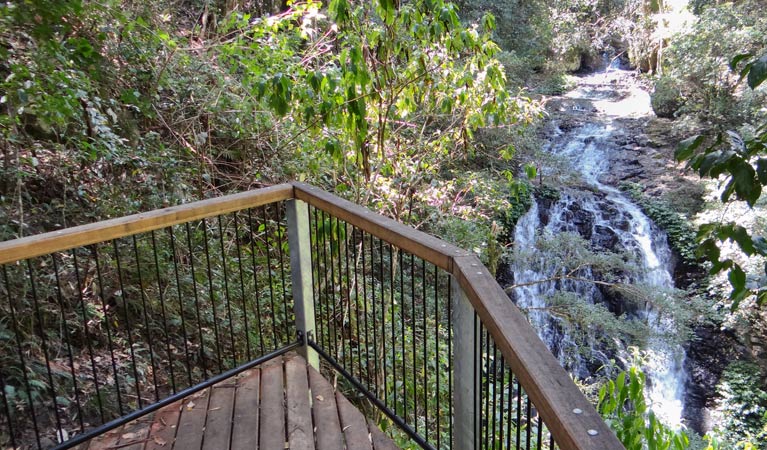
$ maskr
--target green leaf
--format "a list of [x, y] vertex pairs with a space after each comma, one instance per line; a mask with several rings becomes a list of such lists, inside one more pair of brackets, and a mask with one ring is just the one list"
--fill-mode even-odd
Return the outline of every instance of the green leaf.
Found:
[[524, 168], [526, 174], [529, 179], [534, 180], [537, 176], [537, 169], [535, 165], [531, 163], [527, 164]]
[[757, 60], [753, 62], [749, 71], [748, 76], [748, 84], [751, 89], [755, 89], [767, 79], [767, 53]]
[[734, 291], [740, 291], [745, 289], [746, 281], [746, 274], [739, 265], [735, 264], [731, 269], [728, 274], [728, 278], [732, 287]]
[[738, 64], [745, 59], [753, 57], [754, 56], [750, 53], [743, 53], [745, 54], [741, 54], [737, 55], [730, 61], [729, 66], [732, 71], [736, 70]]
[[678, 145], [675, 154], [675, 159], [681, 162], [690, 159], [694, 153], [694, 152], [703, 142], [705, 138], [703, 135], [697, 135], [684, 140]]
[[767, 185], [767, 158], [759, 158], [756, 164], [756, 173], [758, 177], [759, 182], [763, 185]]

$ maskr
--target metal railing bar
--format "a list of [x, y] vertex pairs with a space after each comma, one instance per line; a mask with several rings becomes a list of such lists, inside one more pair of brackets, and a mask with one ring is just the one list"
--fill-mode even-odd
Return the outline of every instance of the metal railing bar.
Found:
[[195, 270], [194, 259], [194, 249], [191, 237], [191, 228], [188, 221], [185, 225], [187, 248], [189, 255], [189, 262], [192, 285], [195, 312], [197, 323], [198, 338], [200, 343], [200, 356], [202, 363], [203, 378], [208, 378], [205, 348], [202, 326], [202, 322]]
[[[83, 416], [75, 369], [74, 359], [72, 347], [68, 329], [63, 329], [62, 333], [64, 336], [67, 349], [67, 354], [70, 367], [70, 372], [72, 377], [73, 389], [77, 411], [77, 416], [81, 432], [85, 429], [83, 420]], [[66, 323], [66, 317], [64, 309], [64, 304], [58, 265], [55, 254], [51, 254], [52, 265], [55, 277], [57, 298], [62, 323]], [[138, 396], [138, 377], [135, 382]], [[5, 385], [5, 383], [0, 381], [0, 384]], [[14, 434], [11, 428], [11, 436]], [[135, 372], [135, 363], [134, 365], [134, 374]], [[8, 421], [10, 422], [10, 415]]]
[[275, 223], [278, 242], [277, 244], [282, 292], [284, 319], [284, 324], [285, 338], [287, 341], [290, 337], [289, 320], [289, 307], [287, 301], [288, 296], [285, 279], [286, 280], [284, 268], [285, 267], [283, 246], [284, 244], [284, 233], [281, 228], [282, 218], [279, 209], [275, 213], [276, 218]]
[[160, 306], [160, 312], [165, 340], [166, 353], [167, 357], [170, 377], [172, 392], [175, 393], [177, 389], [174, 369], [173, 368], [173, 355], [171, 351], [171, 338], [168, 329], [168, 324], [165, 306], [165, 298], [164, 294], [165, 288], [160, 271], [160, 265], [156, 239], [156, 234], [154, 230], [150, 231], [152, 250], [154, 260], [155, 270], [155, 274], [157, 282], [158, 291], [157, 293]]
[[[128, 344], [131, 357], [132, 368], [134, 376], [134, 386], [136, 391], [136, 395], [139, 408], [143, 408], [140, 390], [140, 380], [136, 364], [136, 360], [133, 343], [133, 332], [128, 309], [128, 298], [123, 279], [121, 260], [116, 240], [111, 240], [117, 268], [117, 274], [118, 284], [123, 305], [123, 317], [126, 323]], [[54, 259], [54, 270], [56, 273], [57, 283], [58, 285], [58, 270], [55, 265], [55, 256]], [[74, 371], [74, 362], [70, 360], [70, 366]], [[62, 313], [62, 322], [65, 322], [65, 318]], [[75, 392], [77, 395], [77, 389], [75, 385]], [[73, 371], [73, 381], [75, 376]]]
[[59, 409], [59, 403], [57, 399], [56, 390], [51, 369], [50, 357], [49, 350], [40, 307], [37, 290], [37, 284], [35, 278], [31, 258], [26, 261], [27, 270], [30, 282], [31, 292], [33, 302], [34, 312], [41, 341], [41, 345], [45, 362], [46, 372], [53, 404], [55, 418], [58, 434], [62, 428], [62, 424]]
[[19, 327], [17, 319], [16, 309], [14, 305], [14, 299], [12, 298], [9, 280], [7, 270], [7, 266], [2, 266], [4, 282], [11, 315], [11, 320], [13, 332], [16, 340], [16, 346], [26, 391], [26, 395], [32, 418], [36, 441], [39, 449], [41, 448], [40, 435], [33, 401], [31, 391], [27, 369], [20, 339]]
[[[105, 419], [102, 401], [102, 397], [100, 391], [96, 369], [96, 365], [93, 351], [92, 340], [88, 324], [82, 283], [76, 249], [72, 250], [74, 271], [77, 289], [77, 294], [80, 305], [80, 309], [82, 320], [82, 324], [85, 334], [88, 353], [91, 364], [91, 369], [95, 390], [100, 419], [103, 423]], [[33, 411], [33, 418], [35, 416]]]
[[353, 225], [377, 237], [395, 245], [405, 251], [432, 263], [449, 272], [452, 272], [452, 257], [467, 256], [472, 253], [455, 246], [426, 233], [417, 230], [394, 220], [372, 212], [368, 209], [304, 183], [292, 182], [295, 198], [307, 202], [313, 206]]
[[235, 234], [235, 243], [237, 255], [240, 289], [241, 303], [242, 313], [246, 338], [246, 360], [252, 360], [251, 349], [251, 337], [248, 319], [248, 310], [246, 302], [245, 281], [244, 272], [242, 262], [242, 255], [240, 233], [240, 225], [238, 219], [238, 213], [233, 214]]
[[312, 340], [308, 340], [308, 345], [315, 349], [330, 365], [350, 382], [357, 389], [368, 398], [368, 400], [372, 403], [391, 420], [415, 442], [424, 449], [429, 450], [436, 450], [432, 445], [427, 442], [409, 425], [391, 409], [386, 406], [376, 395], [367, 390], [363, 384], [355, 378], [347, 371], [330, 355]]
[[210, 307], [213, 319], [214, 340], [216, 349], [217, 364], [219, 373], [223, 372], [222, 344], [221, 343], [219, 333], [219, 324], [216, 309], [216, 292], [213, 285], [213, 280], [212, 267], [210, 259], [210, 255], [207, 220], [203, 219], [202, 218], [201, 223], [203, 234], [203, 245], [205, 256], [205, 261], [207, 274], [208, 290], [208, 297], [210, 301]]
[[[0, 389], [0, 396], [2, 397], [2, 401], [5, 413], [5, 417], [8, 423], [8, 433], [10, 440], [11, 448], [16, 449], [17, 447], [15, 439], [15, 433], [13, 424], [13, 420], [11, 414], [11, 410], [6, 396], [5, 389]], [[0, 385], [5, 386], [6, 384], [5, 380], [1, 372], [0, 374]], [[82, 424], [81, 427], [82, 430]]]
[[17, 239], [0, 243], [0, 265], [16, 261], [68, 250], [162, 228], [244, 209], [251, 208], [293, 198], [294, 187], [288, 183], [259, 189], [185, 204], [162, 209], [65, 229]]
[[85, 433], [75, 437], [53, 448], [53, 450], [63, 450], [71, 448], [113, 429], [149, 414], [186, 397], [220, 382], [230, 378], [244, 371], [283, 355], [298, 348], [303, 345], [303, 340], [299, 339], [294, 342], [233, 369], [228, 370], [212, 377], [194, 386], [189, 387], [144, 408], [133, 412], [104, 424]]
[[[182, 297], [182, 290], [178, 265], [178, 257], [173, 229], [173, 227], [168, 227], [167, 230], [169, 236], [172, 255], [173, 269], [176, 285], [177, 295], [183, 340], [183, 343], [188, 385], [192, 385], [193, 383], [191, 368], [191, 358], [189, 353], [188, 336], [187, 332], [183, 298]], [[128, 315], [126, 307], [126, 321]], [[135, 366], [135, 358], [131, 358], [134, 360], [134, 368]], [[250, 355], [248, 353], [248, 360], [250, 359]], [[130, 334], [130, 327], [128, 331]]]
[[219, 234], [219, 240], [221, 259], [221, 265], [223, 273], [224, 295], [225, 304], [228, 322], [229, 322], [229, 334], [232, 351], [232, 358], [236, 366], [238, 360], [234, 334], [234, 324], [231, 306], [231, 302], [228, 276], [227, 261], [226, 248], [224, 240], [224, 235], [223, 220], [221, 215], [217, 215], [217, 219]]
[[263, 332], [261, 305], [258, 281], [255, 244], [256, 233], [254, 231], [253, 224], [252, 209], [247, 209], [248, 225], [249, 240], [251, 255], [251, 261], [253, 274], [254, 292], [254, 301], [256, 308], [256, 314], [259, 342], [260, 353], [264, 354], [265, 350]]
[[[146, 336], [152, 369], [152, 378], [154, 390], [155, 401], [159, 400], [159, 387], [157, 379], [157, 367], [155, 361], [154, 348], [150, 324], [149, 323], [149, 316], [147, 306], [147, 300], [144, 285], [137, 239], [135, 235], [131, 236], [133, 247], [136, 266], [136, 270], [139, 286], [139, 290], [141, 295], [141, 299], [145, 330], [144, 329]], [[97, 379], [94, 371], [94, 381]], [[76, 254], [75, 250], [72, 254]], [[103, 417], [101, 422], [104, 422]]]

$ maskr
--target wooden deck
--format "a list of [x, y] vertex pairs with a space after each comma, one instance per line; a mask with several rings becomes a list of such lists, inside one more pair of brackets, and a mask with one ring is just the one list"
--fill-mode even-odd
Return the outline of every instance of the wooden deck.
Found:
[[370, 422], [340, 393], [314, 369], [308, 366], [302, 357], [291, 354], [274, 360], [199, 392], [143, 418], [111, 431], [80, 446], [78, 450], [151, 450], [190, 449], [220, 450], [261, 449], [266, 450], [299, 449], [335, 450], [339, 449], [390, 450], [398, 448], [391, 439]]

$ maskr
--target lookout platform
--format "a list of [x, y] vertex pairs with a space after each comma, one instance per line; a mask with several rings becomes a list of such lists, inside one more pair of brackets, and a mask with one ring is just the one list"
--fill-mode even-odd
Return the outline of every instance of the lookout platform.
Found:
[[275, 449], [309, 449], [390, 450], [400, 448], [374, 424], [366, 419], [359, 410], [301, 357], [291, 353], [251, 369], [165, 407], [154, 413], [106, 433], [79, 446], [78, 450], [181, 450], [202, 449], [206, 450]]

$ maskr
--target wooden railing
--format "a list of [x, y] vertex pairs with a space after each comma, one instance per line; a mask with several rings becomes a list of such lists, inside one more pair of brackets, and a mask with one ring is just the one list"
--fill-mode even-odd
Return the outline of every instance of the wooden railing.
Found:
[[[11, 318], [0, 322], [0, 356], [9, 362], [0, 371], [3, 395], [0, 407], [0, 445], [40, 444], [45, 427], [62, 428], [59, 413], [69, 413], [75, 398], [80, 421], [72, 438], [56, 448], [68, 448], [93, 434], [114, 427], [289, 349], [300, 348], [312, 365], [341, 372], [386, 417], [406, 432], [400, 437], [426, 448], [506, 448], [619, 449], [623, 447], [476, 255], [303, 183], [291, 183], [0, 243], [0, 312]], [[169, 372], [174, 386], [147, 388], [135, 377], [119, 375], [136, 370], [136, 362], [115, 363], [113, 336], [130, 342], [118, 350], [133, 355], [128, 304], [152, 295], [158, 296], [163, 324], [171, 296], [179, 298], [175, 311], [182, 320], [153, 335], [150, 324], [136, 324], [138, 336], [156, 337], [168, 350], [158, 350], [152, 361], [152, 374]], [[98, 389], [99, 370], [134, 383], [135, 388], [118, 385], [113, 391], [122, 402], [116, 417], [91, 412], [82, 397], [93, 396], [91, 383]], [[75, 362], [93, 339], [88, 332], [99, 320], [111, 335], [106, 349], [112, 352], [112, 369], [92, 366], [92, 374], [80, 376]], [[229, 329], [247, 330], [245, 338], [215, 334], [215, 342], [207, 342], [202, 329], [208, 325], [198, 304], [207, 305], [213, 318], [228, 312]], [[80, 312], [85, 322], [78, 337], [62, 330], [57, 359], [52, 355], [54, 336], [44, 328], [61, 316], [60, 328]], [[95, 270], [78, 268], [78, 259], [92, 254]], [[188, 365], [191, 356], [212, 372], [200, 374]], [[43, 342], [32, 350], [22, 339], [41, 336]], [[256, 313], [258, 297], [268, 291], [272, 298]], [[211, 251], [221, 262], [221, 275], [211, 268]], [[272, 208], [254, 221], [252, 211], [258, 208]], [[116, 287], [103, 281], [107, 265]], [[29, 386], [36, 364], [38, 389]], [[260, 271], [267, 271], [269, 282], [258, 281]], [[82, 348], [74, 350], [69, 338], [78, 339]], [[148, 320], [147, 306], [135, 318]], [[272, 338], [260, 334], [271, 324]], [[148, 256], [142, 256], [141, 242], [146, 242]], [[188, 329], [200, 327], [199, 340]], [[282, 262], [283, 247], [289, 254], [289, 262]], [[193, 295], [197, 311], [186, 305]], [[151, 282], [157, 285], [156, 292], [147, 293]], [[126, 318], [117, 320], [121, 304]], [[143, 264], [152, 266], [151, 280]], [[107, 296], [118, 306], [106, 305]], [[242, 269], [249, 257], [253, 265]], [[36, 286], [44, 280], [50, 288]]]

